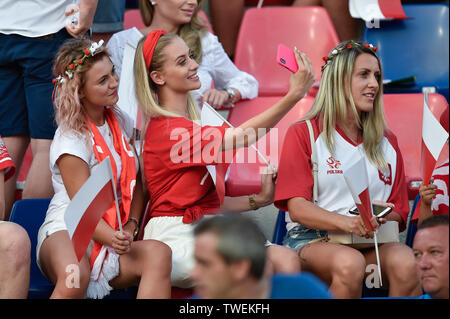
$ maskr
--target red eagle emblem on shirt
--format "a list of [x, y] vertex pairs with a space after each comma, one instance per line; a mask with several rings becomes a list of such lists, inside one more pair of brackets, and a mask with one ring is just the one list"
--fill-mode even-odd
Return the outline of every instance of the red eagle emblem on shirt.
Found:
[[379, 174], [379, 176], [380, 180], [384, 182], [387, 185], [392, 185], [392, 171], [391, 164], [388, 163], [388, 168], [383, 170], [384, 171], [378, 170]]

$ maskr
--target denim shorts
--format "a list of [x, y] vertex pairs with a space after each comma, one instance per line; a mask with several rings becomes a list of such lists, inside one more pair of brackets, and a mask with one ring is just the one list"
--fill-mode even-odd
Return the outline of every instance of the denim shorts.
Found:
[[314, 242], [325, 242], [328, 240], [327, 235], [327, 231], [322, 231], [308, 228], [300, 224], [299, 224], [288, 231], [283, 241], [283, 245], [292, 249], [298, 251], [307, 245]]
[[0, 134], [4, 137], [16, 135], [28, 135], [32, 138], [39, 139], [52, 139], [56, 130], [56, 124], [54, 118], [54, 110], [52, 100], [52, 91], [54, 87], [52, 80], [54, 76], [52, 70], [54, 57], [62, 43], [71, 37], [63, 27], [59, 32], [35, 38], [27, 37], [16, 34], [0, 34]]
[[92, 32], [97, 33], [104, 33], [115, 32], [123, 30], [123, 25], [125, 9], [125, 0], [99, 0], [95, 14], [93, 23], [92, 28]]

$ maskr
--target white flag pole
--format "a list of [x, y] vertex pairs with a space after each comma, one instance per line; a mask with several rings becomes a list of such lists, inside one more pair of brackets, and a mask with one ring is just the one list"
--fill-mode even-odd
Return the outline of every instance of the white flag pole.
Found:
[[[123, 233], [123, 231], [121, 219], [120, 212], [117, 195], [116, 186], [115, 184], [116, 182], [113, 174], [111, 165], [109, 165], [110, 169], [110, 173], [112, 177], [111, 179], [113, 187], [113, 191], [114, 195], [116, 209], [118, 220], [119, 228], [121, 233]], [[107, 158], [110, 162], [109, 156]]]
[[[205, 106], [205, 105], [215, 112], [223, 121], [231, 127], [234, 128], [234, 126], [225, 119], [211, 106], [208, 103], [204, 102], [203, 101], [203, 106]], [[269, 162], [267, 160], [257, 148], [252, 144], [251, 147], [256, 151], [259, 156], [268, 167], [270, 166]]]
[[380, 281], [380, 285], [382, 286], [382, 278], [380, 262], [379, 255], [378, 247], [377, 236], [377, 231], [375, 231], [374, 234], [374, 240], [376, 255], [378, 270], [379, 277]]

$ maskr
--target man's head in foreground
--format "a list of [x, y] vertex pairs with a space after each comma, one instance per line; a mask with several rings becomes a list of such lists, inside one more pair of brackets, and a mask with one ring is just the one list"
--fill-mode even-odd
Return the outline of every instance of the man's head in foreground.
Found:
[[413, 246], [414, 254], [416, 259], [417, 271], [424, 291], [434, 299], [449, 298], [449, 215], [438, 215], [426, 219], [419, 227], [415, 236]]
[[266, 260], [265, 237], [254, 222], [242, 216], [231, 214], [224, 216], [217, 216], [203, 219], [194, 230], [195, 240], [195, 247], [194, 256], [197, 262], [191, 273], [191, 277], [194, 281], [196, 286], [196, 293], [203, 298], [257, 298], [262, 292], [263, 278]]

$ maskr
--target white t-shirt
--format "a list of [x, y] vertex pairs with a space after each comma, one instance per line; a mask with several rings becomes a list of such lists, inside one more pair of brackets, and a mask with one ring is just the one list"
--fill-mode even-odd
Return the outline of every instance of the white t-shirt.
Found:
[[[349, 211], [355, 204], [344, 178], [343, 172], [360, 158], [364, 156], [368, 173], [369, 185], [369, 190], [372, 200], [394, 203], [395, 211], [401, 215], [405, 222], [409, 212], [409, 208], [406, 185], [404, 181], [404, 174], [403, 161], [394, 134], [386, 133], [381, 142], [381, 148], [389, 168], [381, 171], [370, 162], [365, 154], [362, 143], [357, 145], [349, 139], [338, 126], [334, 132], [335, 150], [334, 157], [330, 154], [325, 143], [324, 133], [319, 130], [318, 119], [311, 120], [315, 133], [315, 145], [317, 154], [318, 170], [318, 192], [317, 205], [328, 211], [350, 216]], [[288, 129], [284, 141], [280, 160], [275, 198], [275, 207], [287, 211], [287, 200], [296, 197], [302, 197], [308, 200], [312, 199], [313, 178], [311, 170], [311, 145], [306, 122], [302, 121], [295, 123]], [[299, 224], [293, 222], [286, 213], [287, 231]]]
[[37, 37], [55, 33], [65, 27], [66, 19], [65, 12], [66, 6], [74, 2], [70, 0], [0, 0], [0, 33], [7, 34], [17, 34], [29, 37]]
[[[197, 72], [201, 82], [201, 88], [192, 92], [198, 102], [201, 96], [205, 90], [211, 88], [213, 81], [215, 89], [234, 88], [240, 92], [243, 99], [252, 99], [258, 96], [258, 82], [254, 77], [247, 73], [239, 70], [228, 57], [216, 36], [208, 32], [201, 38], [202, 50], [202, 62]], [[111, 59], [116, 69], [117, 74], [120, 76], [122, 71], [122, 64], [124, 49], [127, 42], [133, 47], [136, 48], [138, 41], [144, 36], [136, 27], [131, 28], [114, 34], [108, 42], [107, 47], [111, 55]]]
[[[65, 188], [59, 168], [56, 163], [60, 156], [64, 154], [68, 154], [76, 156], [80, 158], [88, 164], [91, 174], [99, 163], [95, 156], [91, 140], [86, 143], [86, 139], [73, 132], [66, 132], [62, 133], [58, 126], [50, 148], [50, 168], [52, 175], [52, 182], [55, 193], [50, 203], [48, 211], [51, 211], [55, 208], [68, 205], [70, 199]], [[113, 137], [107, 121], [106, 123], [98, 128], [112, 154], [117, 167], [117, 179], [120, 180], [121, 164], [121, 160], [114, 147]], [[133, 127], [131, 119], [126, 114], [122, 113], [124, 121], [118, 120], [125, 138], [129, 141], [133, 133]], [[118, 187], [118, 196], [120, 199], [120, 183], [115, 182]], [[136, 172], [138, 169], [138, 160], [135, 155]]]

